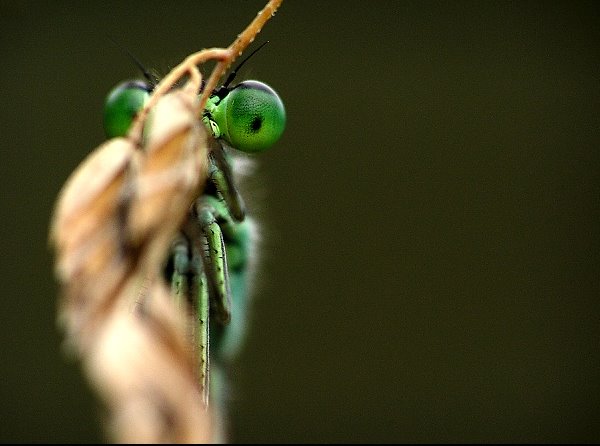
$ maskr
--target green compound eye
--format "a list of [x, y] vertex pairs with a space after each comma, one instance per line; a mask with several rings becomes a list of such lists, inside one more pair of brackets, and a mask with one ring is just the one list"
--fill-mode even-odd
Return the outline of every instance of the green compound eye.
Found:
[[110, 138], [126, 135], [136, 115], [143, 107], [150, 95], [152, 88], [148, 83], [140, 80], [129, 80], [118, 85], [108, 94], [104, 107], [104, 127], [107, 137]]
[[213, 107], [207, 106], [212, 120], [218, 125], [219, 136], [227, 141], [233, 148], [250, 153], [260, 152], [268, 149], [278, 140], [284, 131], [286, 119], [285, 110], [283, 103], [275, 91], [266, 84], [256, 81], [244, 81], [228, 91], [227, 95]]

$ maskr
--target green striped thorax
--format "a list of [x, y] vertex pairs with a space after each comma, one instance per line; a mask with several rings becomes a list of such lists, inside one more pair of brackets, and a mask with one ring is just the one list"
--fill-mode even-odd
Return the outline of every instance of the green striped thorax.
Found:
[[[286, 118], [285, 110], [282, 100], [272, 88], [259, 81], [247, 80], [231, 88], [223, 86], [216, 90], [208, 101], [202, 116], [202, 120], [214, 137], [225, 141], [232, 148], [249, 153], [261, 152], [271, 147], [281, 136], [285, 128]], [[147, 82], [137, 80], [123, 82], [115, 87], [107, 97], [104, 109], [104, 129], [109, 138], [126, 135], [137, 113], [141, 110], [148, 99], [153, 87]]]

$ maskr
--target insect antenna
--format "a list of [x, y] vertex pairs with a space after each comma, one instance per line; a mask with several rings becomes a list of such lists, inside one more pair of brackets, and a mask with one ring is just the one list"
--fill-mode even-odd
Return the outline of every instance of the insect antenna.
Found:
[[112, 41], [112, 43], [126, 53], [134, 64], [136, 65], [148, 82], [148, 83], [152, 89], [159, 83], [160, 79], [154, 74], [149, 71], [135, 55], [131, 53], [128, 49], [121, 45], [113, 38], [109, 34], [108, 38]]
[[249, 59], [266, 45], [269, 41], [268, 40], [263, 43], [245, 58], [232, 70], [223, 84], [217, 89], [216, 89], [214, 94], [222, 98], [227, 94], [229, 90], [228, 87], [234, 79], [238, 71]]

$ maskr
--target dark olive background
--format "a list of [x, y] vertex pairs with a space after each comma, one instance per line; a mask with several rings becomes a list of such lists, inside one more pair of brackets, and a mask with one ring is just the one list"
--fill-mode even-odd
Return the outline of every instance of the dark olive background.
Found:
[[[249, 341], [236, 366], [231, 439], [237, 442], [410, 442], [600, 442], [599, 244], [600, 182], [598, 117], [600, 109], [600, 9], [595, 2], [511, 2], [287, 1], [258, 38], [272, 42], [243, 68], [239, 78], [258, 78], [271, 84], [286, 101], [288, 129], [276, 148], [262, 156], [248, 205], [264, 221], [262, 266]], [[55, 324], [56, 292], [46, 234], [52, 206], [61, 185], [86, 154], [102, 141], [101, 109], [106, 92], [121, 80], [139, 75], [135, 66], [107, 35], [163, 74], [194, 50], [229, 44], [263, 5], [263, 1], [140, 2], [0, 2], [0, 6], [2, 242], [2, 360], [0, 441], [102, 442], [99, 407], [77, 364], [67, 361], [60, 351], [61, 335]]]

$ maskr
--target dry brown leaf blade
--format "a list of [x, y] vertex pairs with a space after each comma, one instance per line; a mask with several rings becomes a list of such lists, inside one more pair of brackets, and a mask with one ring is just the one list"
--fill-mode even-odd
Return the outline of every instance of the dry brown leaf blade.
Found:
[[90, 154], [67, 181], [59, 196], [51, 226], [50, 238], [56, 248], [56, 274], [63, 288], [59, 304], [59, 319], [67, 335], [67, 343], [81, 350], [92, 335], [93, 320], [101, 307], [107, 304], [107, 296], [113, 295], [132, 265], [121, 253], [121, 223], [119, 214], [122, 192], [128, 181], [128, 173], [131, 162], [137, 155], [135, 146], [126, 138], [115, 138], [103, 144]]
[[160, 272], [171, 242], [199, 191], [199, 184], [205, 182], [207, 159], [206, 133], [194, 113], [195, 95], [184, 89], [167, 94], [157, 104], [153, 120], [148, 123], [148, 135], [141, 150], [131, 139], [117, 138], [99, 146], [81, 165], [67, 182], [59, 197], [51, 228], [51, 239], [57, 250], [57, 275], [63, 287], [60, 303], [60, 316], [64, 323], [67, 341], [82, 358], [84, 367], [110, 412], [114, 438], [118, 441], [180, 442], [208, 442], [211, 438], [209, 414], [203, 403], [195, 365], [195, 354], [188, 341], [184, 314], [174, 304], [162, 280]]
[[168, 292], [161, 284], [155, 283], [144, 297], [144, 304], [136, 308], [135, 315], [117, 306], [107, 315], [86, 362], [88, 372], [113, 415], [113, 428], [119, 433], [118, 438], [125, 442], [208, 443], [212, 438], [209, 414], [203, 407], [196, 377], [192, 372], [194, 358], [186, 343], [185, 324], [182, 315], [173, 304]]
[[58, 198], [50, 230], [50, 240], [54, 245], [57, 252], [56, 273], [61, 282], [67, 282], [84, 267], [88, 259], [80, 256], [77, 251], [85, 244], [86, 240], [103, 227], [111, 224], [120, 202], [120, 198], [130, 164], [136, 153], [135, 145], [125, 138], [114, 138], [101, 145], [86, 158], [66, 182]]
[[132, 184], [131, 203], [128, 210], [128, 232], [133, 243], [140, 243], [151, 236], [163, 240], [163, 232], [169, 239], [166, 246], [162, 246], [164, 255], [168, 252], [167, 248], [175, 232], [179, 227], [193, 200], [199, 194], [199, 186], [206, 180], [207, 166], [207, 151], [206, 132], [193, 110], [198, 97], [184, 88], [166, 95], [159, 100], [149, 117], [146, 134], [144, 138], [144, 157], [136, 169]]

